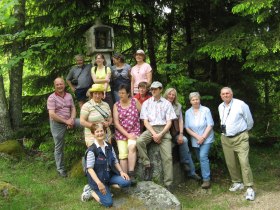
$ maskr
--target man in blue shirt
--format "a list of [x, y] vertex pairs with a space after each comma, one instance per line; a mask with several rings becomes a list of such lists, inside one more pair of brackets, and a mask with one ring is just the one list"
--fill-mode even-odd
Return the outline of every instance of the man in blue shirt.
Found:
[[[245, 198], [248, 200], [254, 200], [255, 196], [255, 193], [252, 187], [253, 185], [253, 178], [252, 173], [249, 162], [249, 137], [248, 132], [253, 126], [253, 121], [251, 113], [249, 108], [247, 104], [242, 101], [238, 99], [233, 98], [233, 93], [231, 88], [227, 87], [222, 87], [220, 95], [223, 102], [218, 107], [221, 125], [221, 140], [227, 166], [233, 183], [229, 190], [233, 192], [235, 191], [242, 190], [246, 185], [247, 189]], [[243, 179], [244, 185], [242, 182]]]

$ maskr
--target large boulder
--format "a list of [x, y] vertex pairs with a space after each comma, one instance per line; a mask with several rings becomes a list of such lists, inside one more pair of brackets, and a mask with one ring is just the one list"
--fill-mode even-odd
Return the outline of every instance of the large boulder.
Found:
[[16, 140], [9, 140], [7, 141], [6, 141], [2, 143], [0, 143], [0, 153], [3, 153], [11, 155], [16, 157], [20, 157], [24, 155], [24, 150], [21, 144]]
[[9, 183], [1, 181], [0, 182], [0, 196], [4, 197], [4, 198], [13, 196], [17, 194], [19, 190], [14, 186]]
[[[156, 143], [152, 142], [147, 146], [148, 156], [150, 159], [152, 166], [153, 164], [153, 169], [152, 180], [159, 184], [164, 184], [163, 181], [163, 175], [162, 163], [161, 159], [159, 146]], [[177, 185], [181, 183], [186, 179], [187, 175], [186, 173], [181, 166], [178, 156], [178, 148], [173, 145], [173, 172], [174, 180], [173, 185]], [[136, 169], [137, 178], [138, 177], [142, 180], [144, 172], [144, 167], [142, 163], [140, 158], [138, 156], [137, 160]]]
[[171, 193], [163, 187], [154, 183], [155, 182], [147, 181], [141, 181], [143, 182], [138, 182], [136, 187], [132, 187], [128, 189], [128, 191], [129, 195], [136, 198], [137, 199], [141, 200], [144, 204], [143, 208], [140, 209], [159, 209], [157, 210], [166, 209], [181, 209], [181, 204], [177, 198], [176, 197], [176, 196]]

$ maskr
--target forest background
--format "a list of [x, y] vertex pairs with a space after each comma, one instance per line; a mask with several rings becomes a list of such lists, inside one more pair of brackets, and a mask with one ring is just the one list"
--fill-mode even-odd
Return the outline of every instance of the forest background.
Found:
[[84, 33], [99, 19], [102, 23], [114, 27], [114, 35], [115, 51], [123, 53], [126, 57], [126, 62], [134, 65], [133, 53], [140, 48], [144, 50], [153, 69], [153, 80], [159, 80], [167, 87], [175, 87], [180, 94], [179, 100], [185, 110], [189, 107], [188, 94], [193, 91], [199, 91], [202, 96], [202, 104], [210, 107], [215, 123], [215, 129], [218, 133], [219, 122], [217, 108], [221, 100], [219, 94], [221, 86], [231, 86], [235, 97], [243, 100], [250, 106], [255, 122], [252, 134], [257, 142], [266, 143], [279, 141], [280, 131], [279, 117], [280, 113], [280, 73], [279, 69], [280, 39], [280, 25], [279, 0], [257, 0], [251, 1], [221, 0], [99, 0], [1, 0], [0, 5], [0, 137], [0, 142], [10, 139], [32, 139], [32, 149], [38, 149], [42, 143], [50, 139], [50, 135], [46, 102], [48, 96], [53, 90], [53, 80], [58, 76], [66, 76], [71, 66], [75, 64], [73, 56], [79, 53], [86, 54]]

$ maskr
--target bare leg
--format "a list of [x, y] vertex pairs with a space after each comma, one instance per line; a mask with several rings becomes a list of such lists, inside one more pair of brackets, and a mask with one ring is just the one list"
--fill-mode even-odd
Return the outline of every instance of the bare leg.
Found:
[[100, 199], [98, 195], [93, 191], [92, 190], [92, 195], [95, 200], [100, 203]]
[[128, 151], [128, 171], [134, 171], [135, 166], [136, 162], [136, 157], [137, 159], [136, 152], [136, 144], [131, 144], [130, 146], [129, 144]]
[[128, 161], [128, 159], [124, 159], [120, 160], [120, 165], [122, 169], [125, 173], [127, 173]]

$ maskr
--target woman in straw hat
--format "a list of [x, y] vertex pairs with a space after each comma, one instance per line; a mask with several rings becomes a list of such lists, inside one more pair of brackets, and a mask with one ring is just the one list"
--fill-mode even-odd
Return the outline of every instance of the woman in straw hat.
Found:
[[80, 117], [80, 121], [81, 125], [85, 127], [84, 134], [85, 132], [85, 141], [87, 146], [89, 147], [94, 141], [94, 135], [91, 133], [90, 128], [91, 127], [93, 123], [97, 123], [99, 122], [103, 123], [106, 129], [107, 135], [106, 141], [111, 142], [111, 135], [112, 137], [111, 131], [109, 126], [112, 124], [112, 115], [111, 110], [108, 104], [102, 100], [104, 96], [104, 85], [100, 84], [93, 84], [91, 88], [89, 90], [90, 100], [83, 105], [81, 109]]

